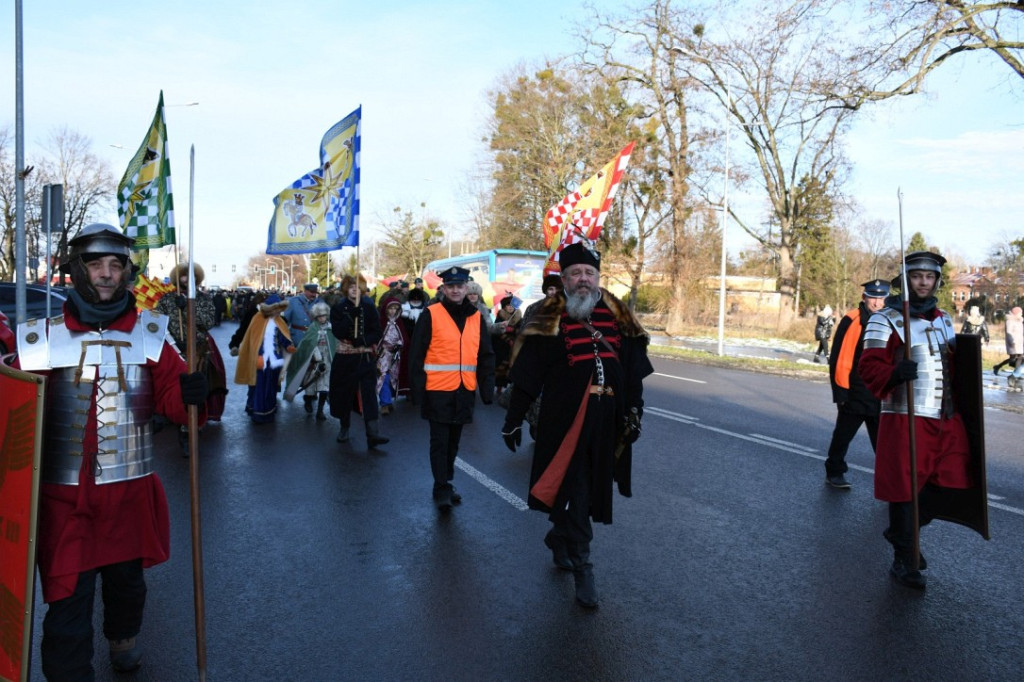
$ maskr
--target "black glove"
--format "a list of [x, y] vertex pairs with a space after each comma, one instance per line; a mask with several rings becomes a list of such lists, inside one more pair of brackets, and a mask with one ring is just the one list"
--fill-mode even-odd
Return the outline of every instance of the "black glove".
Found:
[[917, 366], [917, 362], [904, 359], [899, 362], [894, 369], [891, 376], [891, 383], [895, 386], [906, 382], [918, 379]]
[[182, 400], [187, 405], [202, 406], [205, 402], [209, 392], [206, 376], [201, 372], [195, 372], [191, 374], [183, 373], [179, 376]]
[[636, 442], [639, 438], [641, 434], [641, 420], [638, 410], [634, 406], [624, 419], [623, 429], [621, 439], [624, 444], [630, 445]]
[[187, 297], [182, 294], [176, 294], [174, 302], [179, 309], [183, 310], [187, 308]]
[[507, 421], [502, 428], [502, 437], [506, 445], [512, 453], [516, 452], [516, 447], [522, 443], [522, 431], [521, 424], [514, 425]]

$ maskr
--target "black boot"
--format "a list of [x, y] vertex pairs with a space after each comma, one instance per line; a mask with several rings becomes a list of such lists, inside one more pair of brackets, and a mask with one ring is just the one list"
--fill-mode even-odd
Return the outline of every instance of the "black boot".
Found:
[[366, 435], [368, 448], [373, 449], [380, 445], [385, 444], [389, 442], [389, 438], [381, 436], [379, 433], [377, 420], [371, 420], [366, 422]]
[[891, 575], [901, 584], [914, 589], [926, 589], [926, 578], [921, 574], [920, 569], [927, 566], [919, 555], [918, 568], [914, 568], [913, 515], [913, 503], [889, 503], [890, 526], [882, 535], [892, 544], [894, 551], [894, 558], [890, 571]]
[[318, 396], [318, 402], [316, 416], [316, 420], [326, 420], [327, 418], [324, 412], [324, 407], [326, 403], [327, 399], [327, 392], [321, 392]]
[[349, 425], [342, 422], [340, 428], [336, 441], [340, 443], [348, 442], [350, 438], [349, 433]]
[[593, 609], [598, 607], [599, 601], [592, 565], [589, 559], [589, 543], [568, 545], [568, 553], [573, 566], [573, 574], [575, 585], [575, 594], [577, 602], [585, 608]]
[[453, 505], [452, 498], [452, 487], [449, 485], [435, 485], [433, 492], [433, 499], [438, 510], [444, 513], [451, 511]]
[[544, 536], [544, 543], [551, 551], [554, 565], [561, 570], [572, 571], [574, 567], [567, 548], [565, 538], [561, 535], [556, 534], [553, 528]]
[[313, 413], [313, 404], [316, 396], [303, 395], [304, 404], [304, 408], [307, 413]]

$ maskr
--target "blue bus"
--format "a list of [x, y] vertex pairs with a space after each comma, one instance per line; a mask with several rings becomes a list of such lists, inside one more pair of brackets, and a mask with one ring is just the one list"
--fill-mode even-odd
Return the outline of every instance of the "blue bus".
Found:
[[514, 249], [492, 249], [436, 260], [427, 264], [421, 275], [427, 287], [435, 289], [440, 285], [440, 278], [435, 274], [455, 266], [466, 268], [475, 282], [481, 284], [486, 301], [491, 305], [508, 293], [512, 293], [527, 304], [542, 297], [543, 268], [548, 255], [546, 251], [538, 251]]

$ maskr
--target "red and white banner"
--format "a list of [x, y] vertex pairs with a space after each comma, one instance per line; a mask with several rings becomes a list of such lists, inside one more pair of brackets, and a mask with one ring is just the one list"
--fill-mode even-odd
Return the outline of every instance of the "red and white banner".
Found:
[[559, 273], [558, 257], [562, 248], [585, 238], [591, 241], [596, 241], [614, 199], [615, 193], [627, 166], [635, 143], [631, 142], [596, 174], [588, 179], [574, 192], [566, 196], [546, 213], [544, 223], [544, 241], [549, 254], [544, 273]]

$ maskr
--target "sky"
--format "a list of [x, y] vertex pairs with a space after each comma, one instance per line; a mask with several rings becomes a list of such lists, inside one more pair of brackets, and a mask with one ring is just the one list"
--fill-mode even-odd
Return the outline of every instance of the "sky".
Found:
[[[230, 284], [232, 264], [241, 272], [249, 258], [264, 251], [274, 198], [286, 185], [319, 164], [319, 142], [326, 129], [362, 105], [361, 236], [363, 246], [383, 236], [380, 227], [395, 207], [427, 213], [450, 224], [454, 235], [469, 234], [466, 189], [486, 151], [487, 92], [518, 65], [535, 66], [574, 49], [573, 26], [590, 15], [583, 0], [457, 1], [378, 0], [372, 3], [347, 0], [140, 3], [123, 1], [23, 0], [23, 68], [26, 159], [29, 164], [53, 131], [66, 126], [88, 137], [118, 180], [148, 130], [161, 88], [164, 93], [179, 240], [187, 244], [189, 219], [189, 147], [195, 147], [194, 250], [210, 284]], [[865, 209], [866, 217], [892, 223], [894, 245], [898, 243], [896, 191], [903, 191], [905, 232], [922, 231], [930, 243], [979, 264], [998, 240], [1024, 236], [1024, 119], [1024, 81], [1010, 79], [1008, 69], [984, 54], [938, 70], [929, 83], [931, 94], [877, 106], [859, 117], [847, 140], [854, 171], [849, 191]], [[0, 28], [0, 125], [15, 129], [14, 3], [5, 3]], [[756, 216], [762, 201], [738, 187], [730, 202]], [[733, 258], [751, 243], [736, 228], [729, 230], [728, 247]], [[623, 3], [601, 0], [592, 4], [617, 10]], [[117, 224], [114, 208], [101, 220]], [[733, 164], [744, 150], [733, 148]]]

